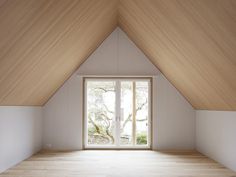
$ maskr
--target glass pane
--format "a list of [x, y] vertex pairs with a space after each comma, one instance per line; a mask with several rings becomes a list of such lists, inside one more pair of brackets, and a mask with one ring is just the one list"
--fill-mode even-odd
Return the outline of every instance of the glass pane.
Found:
[[133, 103], [132, 105], [133, 99], [133, 93], [132, 86], [132, 82], [128, 81], [122, 81], [121, 84], [121, 100], [120, 119], [120, 144], [123, 145], [131, 145], [132, 143], [132, 122], [133, 118], [132, 111]]
[[136, 145], [147, 145], [148, 137], [148, 82], [146, 81], [139, 81], [137, 82], [136, 83]]
[[87, 81], [87, 119], [88, 141], [88, 145], [111, 145], [115, 144], [115, 89], [115, 82], [113, 81]]

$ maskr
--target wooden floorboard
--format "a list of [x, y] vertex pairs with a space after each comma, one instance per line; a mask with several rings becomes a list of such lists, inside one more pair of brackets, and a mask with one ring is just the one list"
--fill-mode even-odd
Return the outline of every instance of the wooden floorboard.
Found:
[[35, 155], [1, 174], [0, 177], [236, 177], [236, 173], [230, 170], [210, 159], [197, 152], [176, 152], [136, 151], [94, 151], [89, 150], [85, 151], [61, 152], [42, 152]]

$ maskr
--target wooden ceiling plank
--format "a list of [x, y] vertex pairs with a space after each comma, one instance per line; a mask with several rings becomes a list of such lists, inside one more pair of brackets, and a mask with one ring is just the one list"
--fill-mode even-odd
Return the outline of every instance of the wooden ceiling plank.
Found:
[[[43, 16], [38, 19], [30, 30], [25, 35], [22, 40], [16, 44], [15, 52], [10, 52], [12, 60], [19, 63], [13, 67], [12, 71], [7, 74], [1, 83], [0, 91], [2, 100], [1, 99], [1, 104], [6, 105], [43, 105], [61, 85], [85, 59], [100, 43], [117, 25], [117, 1], [115, 0], [88, 1], [84, 0], [80, 1], [76, 0], [77, 5], [73, 5], [71, 1], [60, 1], [57, 7], [54, 3], [54, 11], [46, 11]], [[66, 10], [70, 5], [74, 9], [68, 9], [68, 14]], [[59, 15], [65, 13], [61, 19]], [[53, 24], [50, 22], [53, 18]], [[19, 48], [17, 48], [21, 45], [25, 45]]]
[[[197, 1], [191, 0], [149, 0], [145, 1], [121, 0], [119, 8], [119, 24], [127, 33], [152, 61], [196, 109], [227, 110], [236, 110], [236, 78], [235, 80], [236, 71], [235, 60], [236, 56], [235, 33], [236, 29], [235, 20], [236, 17], [232, 15], [233, 11], [230, 5], [230, 18], [227, 9], [222, 10], [222, 6], [229, 9], [229, 6], [223, 5], [224, 1], [201, 0]], [[215, 18], [217, 10], [221, 12]], [[221, 36], [226, 36], [227, 41]], [[232, 1], [225, 0], [230, 4]], [[215, 5], [212, 3], [220, 3]]]
[[66, 1], [50, 0], [41, 0], [33, 1], [29, 0], [19, 1], [14, 0], [1, 3], [0, 12], [0, 105], [43, 105], [69, 77], [91, 53], [117, 25], [117, 16], [119, 25], [137, 45], [163, 73], [167, 78], [196, 109], [225, 110], [236, 110], [236, 2], [232, 0], [219, 1], [215, 0], [169, 0], [99, 0], [70, 0]]

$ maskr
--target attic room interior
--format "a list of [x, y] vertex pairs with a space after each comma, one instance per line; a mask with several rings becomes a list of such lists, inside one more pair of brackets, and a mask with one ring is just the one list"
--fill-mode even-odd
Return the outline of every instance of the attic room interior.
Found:
[[125, 177], [236, 177], [236, 0], [37, 0], [0, 0], [0, 177]]

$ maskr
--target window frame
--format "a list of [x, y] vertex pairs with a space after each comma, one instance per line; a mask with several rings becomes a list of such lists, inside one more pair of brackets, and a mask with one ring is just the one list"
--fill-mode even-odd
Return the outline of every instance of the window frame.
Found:
[[[145, 76], [141, 77], [120, 76], [115, 77], [113, 76], [104, 76], [106, 77], [95, 76], [89, 77], [91, 76], [87, 76], [83, 77], [83, 89], [82, 94], [83, 92], [82, 108], [83, 112], [82, 125], [82, 141], [83, 149], [87, 150], [92, 149], [97, 150], [101, 150], [112, 149], [117, 150], [115, 149], [122, 150], [127, 150], [131, 149], [135, 150], [148, 150], [152, 149], [153, 137], [152, 132], [153, 134], [153, 123], [152, 125], [153, 119], [153, 97], [152, 99], [153, 93], [153, 77], [149, 77]], [[148, 131], [148, 144], [146, 145], [137, 145], [133, 146], [127, 145], [121, 145], [117, 146], [116, 144], [114, 145], [88, 145], [87, 142], [88, 137], [87, 136], [87, 118], [86, 120], [87, 112], [87, 81], [94, 81], [92, 80], [96, 81], [100, 80], [101, 81], [142, 81], [148, 81], [149, 85], [149, 89], [148, 98], [149, 96], [148, 103]]]

